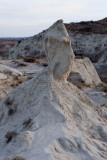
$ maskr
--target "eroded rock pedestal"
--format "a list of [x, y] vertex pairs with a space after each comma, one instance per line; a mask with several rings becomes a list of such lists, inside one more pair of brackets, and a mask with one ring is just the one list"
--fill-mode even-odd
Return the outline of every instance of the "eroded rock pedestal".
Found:
[[64, 25], [62, 20], [60, 20], [55, 23], [54, 23], [52, 27], [51, 26], [45, 36], [44, 40], [45, 52], [48, 60], [49, 68], [52, 73], [54, 78], [60, 80], [66, 80], [70, 72], [71, 68], [73, 64], [74, 59], [74, 55], [73, 51], [71, 47], [71, 41], [69, 36]]

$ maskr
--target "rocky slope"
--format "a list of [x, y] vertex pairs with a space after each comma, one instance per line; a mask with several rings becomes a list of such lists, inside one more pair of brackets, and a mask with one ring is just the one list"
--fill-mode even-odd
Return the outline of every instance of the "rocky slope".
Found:
[[12, 68], [5, 65], [0, 64], [0, 100], [9, 92], [15, 88], [21, 83], [26, 80], [26, 76], [25, 76], [20, 72]]
[[43, 46], [44, 36], [46, 32], [43, 33], [43, 32], [35, 36], [23, 39], [23, 40], [17, 42], [15, 46], [10, 50], [8, 56], [7, 54], [7, 59], [20, 58], [25, 57], [29, 57], [29, 56], [34, 58], [41, 57], [41, 56], [45, 57], [44, 44]]
[[107, 34], [107, 18], [104, 18], [104, 19], [96, 21], [84, 21], [77, 23], [73, 23], [65, 24], [65, 25], [67, 29], [67, 30], [71, 31], [76, 34], [78, 33], [80, 34], [89, 35], [93, 33], [96, 34]]
[[99, 74], [103, 81], [107, 82], [107, 18], [104, 19], [99, 21], [92, 21], [86, 22], [74, 23], [66, 24], [66, 27], [68, 31], [70, 36], [72, 39], [72, 46], [74, 50], [75, 55], [80, 56], [82, 56], [89, 57], [94, 64]]
[[70, 43], [70, 39], [64, 26], [62, 21], [58, 21], [51, 27], [47, 33], [44, 38], [44, 43], [49, 64], [47, 68], [32, 79], [24, 83], [14, 90], [8, 95], [4, 99], [0, 104], [0, 159], [5, 160], [24, 159], [33, 160], [76, 160], [107, 160], [107, 125], [106, 127], [107, 119], [107, 109], [105, 106], [101, 107], [92, 101], [81, 91], [75, 86], [67, 82], [66, 79], [69, 72], [72, 67], [73, 59], [73, 52]]
[[17, 42], [19, 40], [17, 40], [13, 39], [15, 40], [11, 39], [5, 38], [7, 39], [3, 38], [5, 39], [1, 38], [0, 39], [0, 59], [1, 59], [5, 58], [8, 54], [9, 50], [14, 47], [14, 46]]
[[[65, 25], [72, 40], [72, 47], [76, 56], [82, 56], [89, 57], [94, 64], [102, 80], [106, 82], [107, 80], [107, 37], [107, 18], [104, 19], [99, 21], [94, 21], [75, 23], [65, 24]], [[18, 42], [14, 48], [9, 52], [9, 54], [8, 58], [14, 58], [30, 56], [35, 57], [45, 56], [44, 46], [43, 43], [44, 37], [48, 29], [34, 36]]]
[[[10, 90], [12, 90], [21, 83], [22, 83], [27, 80], [31, 79], [45, 68], [46, 68], [47, 65], [48, 67], [47, 60], [44, 61], [44, 59], [40, 59], [34, 63], [29, 62], [25, 62], [23, 59], [20, 59], [16, 60], [1, 60], [0, 63], [2, 67], [0, 67], [0, 73], [2, 73], [6, 78], [4, 81], [2, 77], [0, 77], [0, 88], [1, 88], [0, 92], [0, 96], [2, 97], [7, 94]], [[82, 89], [85, 87], [90, 87], [92, 88], [96, 86], [101, 86], [102, 83], [94, 67], [91, 62], [88, 58], [83, 58], [85, 59], [74, 59], [73, 67], [70, 69], [70, 73], [67, 79], [70, 82]], [[23, 75], [19, 76], [14, 76], [13, 72], [12, 74], [11, 75], [12, 69], [10, 68], [14, 68], [16, 70], [14, 71], [18, 71]], [[5, 69], [6, 67], [8, 71], [5, 71]], [[4, 65], [5, 67], [3, 71], [3, 69]]]

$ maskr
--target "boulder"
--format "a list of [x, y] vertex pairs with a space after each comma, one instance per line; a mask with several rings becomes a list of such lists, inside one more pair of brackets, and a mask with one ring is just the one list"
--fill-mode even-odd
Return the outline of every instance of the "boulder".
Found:
[[71, 70], [72, 70], [68, 78], [68, 81], [72, 82], [72, 83], [77, 85], [77, 86], [81, 85], [80, 88], [83, 84], [83, 86], [93, 87], [98, 86], [102, 83], [100, 78], [97, 73], [96, 70], [93, 65], [89, 58], [85, 58], [85, 57], [81, 59], [75, 59], [74, 64]]

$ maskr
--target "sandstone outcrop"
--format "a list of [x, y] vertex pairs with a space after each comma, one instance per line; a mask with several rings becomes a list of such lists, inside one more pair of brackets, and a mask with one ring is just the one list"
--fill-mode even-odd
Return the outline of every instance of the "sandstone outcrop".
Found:
[[[106, 151], [107, 147], [107, 129], [106, 125], [107, 121], [107, 117], [106, 113], [107, 109], [106, 107], [101, 107], [88, 98], [85, 94], [72, 84], [67, 82], [66, 83], [55, 76], [51, 76], [57, 73], [53, 71], [53, 66], [51, 69], [51, 60], [49, 60], [49, 66], [45, 68], [42, 72], [38, 74], [32, 79], [20, 85], [14, 90], [6, 96], [0, 104], [0, 159], [5, 160], [10, 160], [15, 158], [13, 157], [21, 157], [22, 159], [35, 160], [72, 160], [70, 159], [83, 160], [85, 159], [90, 160], [102, 160], [107, 159], [107, 155]], [[68, 36], [62, 22], [57, 22], [50, 28], [51, 34], [49, 35], [50, 31], [48, 32], [48, 36], [49, 42], [51, 38], [57, 29], [58, 25], [60, 25], [62, 29], [61, 36], [65, 41]], [[66, 48], [65, 42], [61, 41], [59, 42], [57, 37], [56, 42], [63, 47], [64, 44]], [[69, 43], [68, 41], [68, 58], [71, 53]], [[56, 51], [62, 51], [56, 49], [56, 45], [52, 47]], [[59, 58], [59, 53], [55, 52], [57, 58]], [[52, 53], [46, 50], [46, 55]], [[59, 74], [61, 67], [57, 67]], [[61, 70], [61, 78], [64, 74]], [[53, 55], [48, 55], [48, 59]], [[69, 64], [69, 59], [65, 61]], [[58, 63], [54, 61], [54, 66]], [[48, 49], [47, 42], [45, 47]], [[66, 53], [67, 49], [66, 49], [63, 48]], [[52, 58], [52, 64], [54, 59]], [[68, 68], [68, 73], [69, 71], [69, 65]], [[65, 58], [65, 56], [61, 55]]]

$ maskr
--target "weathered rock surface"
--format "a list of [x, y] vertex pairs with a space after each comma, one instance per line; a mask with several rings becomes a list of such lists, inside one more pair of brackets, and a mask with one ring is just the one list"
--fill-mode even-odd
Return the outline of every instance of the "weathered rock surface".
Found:
[[[16, 76], [21, 75], [23, 74], [18, 71], [10, 67], [0, 64], [0, 72], [1, 74], [5, 74], [7, 76]], [[1, 76], [1, 78], [2, 78], [2, 77]]]
[[56, 79], [63, 80], [61, 79], [66, 80], [70, 72], [71, 68], [73, 64], [74, 58], [74, 54], [71, 47], [71, 41], [69, 36], [67, 32], [63, 23], [62, 24], [62, 20], [58, 20], [53, 26], [49, 28], [49, 30], [46, 34], [44, 38], [44, 43], [46, 54], [47, 57], [50, 70], [52, 73], [54, 78]]
[[103, 106], [107, 107], [107, 92], [106, 87], [97, 87], [92, 89], [88, 88], [84, 88], [84, 91], [88, 96], [90, 98], [94, 101], [99, 104], [101, 104], [102, 107], [105, 107]]
[[[107, 152], [106, 154], [107, 146], [107, 125], [106, 127], [107, 120], [106, 107], [101, 107], [88, 98], [86, 95], [75, 86], [67, 82], [68, 81], [64, 82], [58, 79], [53, 76], [54, 71], [50, 69], [51, 65], [51, 61], [50, 64], [44, 71], [40, 73], [32, 79], [24, 83], [19, 86], [4, 98], [4, 99], [0, 104], [0, 159], [5, 160], [10, 160], [17, 156], [25, 158], [29, 160], [68, 160], [85, 160], [83, 159], [92, 160], [102, 160], [107, 159]], [[66, 32], [64, 30], [62, 22], [58, 22], [62, 27], [62, 31]], [[51, 34], [54, 34], [54, 30], [55, 29], [51, 30]], [[57, 52], [55, 56], [60, 57]], [[63, 34], [66, 40], [66, 34]], [[66, 63], [70, 61], [66, 59]], [[62, 68], [58, 67], [58, 71]], [[63, 43], [60, 42], [62, 46]], [[56, 27], [57, 30], [57, 24]], [[68, 53], [71, 54], [71, 52]], [[69, 66], [68, 69], [69, 72]]]
[[107, 18], [97, 21], [92, 21], [76, 23], [65, 24], [66, 27], [70, 36], [72, 39], [72, 45], [74, 52], [75, 55], [78, 56], [82, 56], [89, 57], [94, 64], [97, 71], [103, 81], [107, 82]]
[[21, 72], [17, 71], [17, 70], [12, 68], [5, 65], [0, 64], [0, 99], [2, 99], [2, 97], [3, 97], [9, 92], [12, 90], [22, 82], [25, 81], [26, 77], [23, 76]]
[[93, 33], [90, 35], [78, 34], [80, 33], [76, 34], [75, 34], [69, 31], [70, 37], [74, 37], [72, 39], [72, 46], [74, 50], [74, 54], [77, 56], [82, 56], [89, 57], [90, 59], [93, 63], [96, 69], [102, 80], [106, 82], [107, 81], [106, 77], [107, 79], [107, 44], [106, 46], [107, 42], [107, 34], [98, 34], [98, 35]]
[[34, 58], [40, 57], [43, 56], [44, 58], [45, 54], [43, 44], [43, 35], [41, 34], [40, 33], [38, 38], [38, 36], [34, 36], [32, 37], [26, 38], [17, 42], [15, 46], [11, 49], [10, 48], [9, 55], [5, 58], [9, 59], [20, 58], [30, 56]]
[[81, 59], [75, 59], [75, 61], [72, 69], [70, 70], [72, 70], [68, 78], [68, 82], [69, 81], [79, 86], [79, 83], [81, 83], [80, 85], [84, 84], [82, 85], [85, 86], [97, 86], [101, 84], [101, 81], [92, 63], [89, 59], [90, 58], [85, 58]]
[[[66, 55], [70, 53], [68, 52], [72, 52], [72, 50], [70, 47], [70, 41], [71, 41], [68, 37], [64, 40], [60, 32], [60, 26], [58, 26], [59, 28], [57, 32], [55, 31], [54, 30], [54, 35], [50, 36], [50, 38], [48, 38], [48, 34], [51, 35], [51, 29], [49, 32], [49, 29], [41, 33], [36, 36], [26, 39], [22, 41], [17, 45], [16, 45], [14, 49], [14, 53], [10, 54], [10, 58], [21, 57], [21, 55], [26, 56], [24, 57], [30, 56], [36, 58], [41, 55], [44, 55], [44, 50], [46, 50], [46, 53], [48, 58], [48, 62], [52, 61], [53, 56], [55, 58], [51, 64], [51, 70], [54, 70], [54, 68], [56, 73], [58, 71], [57, 76], [60, 76], [60, 74], [58, 70], [57, 67], [63, 68], [64, 65], [66, 65], [67, 70], [69, 65], [71, 62], [72, 64], [71, 59], [73, 59], [73, 53], [72, 55], [71, 53], [72, 57], [66, 56], [65, 56], [64, 60], [62, 60], [62, 59], [64, 55], [61, 58], [60, 53], [61, 55], [66, 53]], [[102, 82], [101, 81], [99, 77], [91, 63], [88, 59], [85, 58], [81, 60], [76, 60], [75, 63], [74, 72], [71, 73], [68, 79], [69, 81], [74, 83], [75, 84], [81, 82], [91, 86], [98, 85]], [[83, 48], [84, 48], [84, 45], [81, 45], [81, 43], [89, 43], [89, 46], [93, 49], [93, 45], [91, 45], [96, 41], [97, 44], [98, 38], [93, 37], [94, 42], [90, 40], [90, 42], [85, 39], [83, 40], [83, 38], [81, 36], [85, 36], [82, 34], [78, 39], [78, 33], [76, 36], [77, 41], [79, 39], [80, 44], [79, 42], [78, 46], [76, 46], [76, 43], [74, 39], [74, 35], [69, 31], [71, 36], [73, 36], [72, 40], [72, 44], [73, 48], [77, 48], [78, 51], [79, 45], [80, 45], [81, 48], [83, 46], [82, 50], [86, 53], [89, 51], [85, 47], [85, 51]], [[57, 51], [59, 54], [57, 59], [55, 55]], [[57, 60], [57, 65], [55, 67], [54, 65], [54, 61], [55, 61]], [[53, 49], [52, 45], [54, 44], [57, 47]], [[59, 39], [59, 42], [57, 43], [56, 44], [56, 39]], [[69, 59], [69, 63], [66, 63], [66, 60]], [[29, 48], [27, 53], [27, 50], [25, 48]], [[83, 72], [82, 73], [82, 68], [85, 71]], [[74, 49], [74, 50], [76, 54], [76, 49]], [[63, 63], [59, 63], [62, 61], [64, 62]], [[36, 51], [34, 55], [34, 53], [37, 49], [37, 53]], [[94, 54], [92, 51], [92, 55]], [[81, 42], [80, 39], [82, 39], [82, 40]], [[66, 69], [65, 71], [64, 72], [66, 73]], [[92, 36], [88, 35], [89, 36], [91, 37]], [[61, 42], [62, 40], [63, 42], [63, 43]], [[87, 53], [86, 56], [88, 56]], [[68, 48], [67, 50], [65, 49]], [[102, 37], [101, 39], [103, 39]], [[44, 42], [45, 40], [45, 44]], [[49, 55], [48, 53], [49, 51]], [[80, 70], [79, 68], [80, 66]], [[95, 73], [95, 77], [94, 75]], [[35, 49], [36, 47], [36, 50]], [[38, 52], [39, 51], [41, 52]], [[91, 53], [90, 54], [91, 56]], [[70, 71], [70, 68], [69, 69]], [[62, 69], [61, 71], [62, 72]]]
[[14, 47], [14, 46], [17, 41], [18, 40], [13, 39], [15, 40], [11, 39], [13, 40], [6, 38], [8, 39], [3, 38], [5, 39], [0, 38], [0, 59], [2, 59], [6, 57], [7, 55], [8, 57], [8, 53], [10, 49]]
[[[75, 23], [65, 24], [65, 25], [72, 40], [72, 45], [74, 52], [75, 55], [80, 56], [84, 56], [89, 57], [94, 64], [99, 74], [103, 81], [107, 82], [107, 18], [104, 19], [99, 21], [94, 21]], [[17, 44], [10, 52], [8, 58], [14, 58], [28, 56], [36, 57], [41, 56], [45, 56], [45, 53], [43, 45], [44, 37], [48, 29], [35, 36], [28, 38], [17, 43]]]

